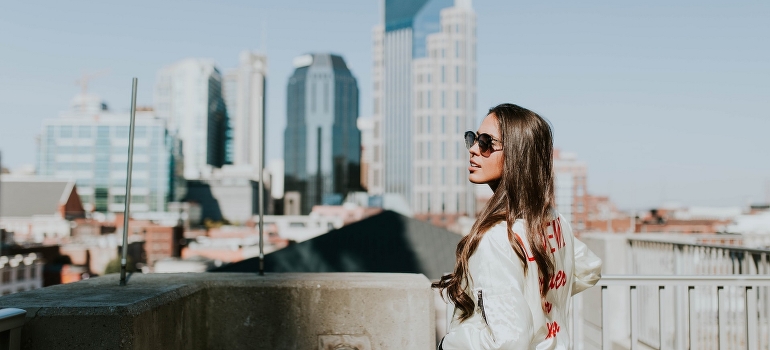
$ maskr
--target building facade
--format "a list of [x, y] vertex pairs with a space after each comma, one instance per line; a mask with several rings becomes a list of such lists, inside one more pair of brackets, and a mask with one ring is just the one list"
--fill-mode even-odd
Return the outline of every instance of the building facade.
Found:
[[295, 70], [288, 83], [287, 96], [287, 124], [284, 140], [284, 190], [300, 192], [300, 206], [302, 214], [308, 214], [313, 206], [321, 204], [340, 205], [346, 193], [360, 189], [360, 154], [361, 136], [356, 124], [359, 112], [358, 103], [359, 93], [356, 79], [347, 67], [342, 57], [330, 54], [308, 54], [294, 59]]
[[25, 256], [21, 255], [9, 256], [0, 256], [0, 294], [5, 295], [42, 288], [43, 286], [43, 263], [34, 252]]
[[472, 185], [467, 181], [467, 156], [462, 137], [464, 131], [475, 129], [476, 92], [476, 17], [469, 1], [433, 0], [414, 1], [398, 0], [386, 0], [384, 4], [384, 25], [374, 29], [373, 108], [373, 153], [367, 181], [370, 194], [397, 193], [407, 200], [416, 216], [451, 215], [474, 215], [475, 202]]
[[222, 96], [222, 76], [212, 61], [197, 59], [186, 59], [159, 70], [157, 77], [154, 95], [154, 108], [157, 116], [167, 121], [169, 130], [181, 139], [184, 158], [184, 177], [191, 179], [196, 179], [207, 176], [212, 170], [226, 164], [228, 125], [226, 105]]
[[267, 63], [266, 56], [251, 52], [245, 51], [240, 54], [238, 67], [226, 73], [223, 88], [223, 95], [227, 108], [232, 142], [229, 146], [227, 152], [230, 163], [239, 166], [251, 166], [256, 170], [259, 166], [259, 159], [262, 154], [262, 144], [263, 130], [265, 123], [265, 95]]
[[[60, 118], [44, 119], [38, 151], [38, 175], [64, 180], [74, 180], [84, 208], [88, 211], [109, 212], [120, 212], [124, 210], [126, 199], [126, 185], [130, 121], [130, 113], [112, 113], [98, 97], [78, 95], [75, 99], [71, 110], [61, 113]], [[168, 202], [177, 201], [184, 196], [185, 186], [182, 176], [183, 162], [180, 142], [168, 132], [165, 121], [155, 116], [153, 110], [141, 110], [136, 112], [132, 179], [131, 210], [139, 212], [154, 211], [165, 211]]]
[[573, 229], [577, 232], [585, 230], [588, 217], [588, 208], [587, 203], [589, 195], [587, 192], [587, 165], [585, 162], [578, 160], [575, 154], [567, 152], [561, 152], [555, 148], [553, 158], [553, 165], [555, 192], [555, 200], [558, 211], [570, 222]]

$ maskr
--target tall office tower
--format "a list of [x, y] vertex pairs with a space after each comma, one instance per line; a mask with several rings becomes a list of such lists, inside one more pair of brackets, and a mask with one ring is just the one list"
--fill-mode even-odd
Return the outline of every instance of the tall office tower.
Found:
[[262, 129], [265, 123], [266, 79], [267, 57], [251, 52], [245, 51], [240, 54], [238, 67], [226, 73], [223, 88], [223, 93], [231, 125], [232, 139], [232, 149], [228, 152], [231, 156], [232, 164], [239, 166], [250, 166], [257, 170], [262, 150]]
[[473, 187], [467, 180], [468, 155], [462, 140], [462, 133], [467, 130], [475, 130], [476, 90], [476, 17], [469, 0], [433, 0], [385, 0], [385, 14], [384, 25], [374, 29], [373, 109], [374, 125], [373, 158], [369, 173], [369, 190], [371, 194], [398, 193], [408, 200], [416, 216], [474, 215], [474, 202]]
[[186, 59], [163, 68], [158, 73], [155, 88], [154, 100], [156, 115], [166, 120], [172, 133], [177, 134], [182, 141], [185, 161], [184, 176], [189, 179], [196, 179], [208, 176], [213, 168], [218, 168], [225, 164], [227, 131], [228, 126], [226, 106], [222, 96], [222, 76], [212, 61], [197, 59]]
[[[109, 111], [101, 99], [93, 95], [80, 94], [73, 101], [72, 108], [60, 114], [59, 118], [44, 119], [38, 152], [38, 175], [75, 181], [85, 210], [103, 212], [122, 212], [125, 206], [130, 117], [129, 112], [117, 113]], [[139, 109], [136, 114], [132, 180], [131, 207], [132, 212], [155, 211], [166, 211], [168, 202], [179, 201], [185, 194], [185, 185], [182, 172], [181, 142], [167, 131], [165, 121], [155, 116], [152, 110]]]
[[307, 54], [294, 59], [295, 70], [288, 83], [287, 96], [287, 124], [284, 140], [284, 192], [300, 192], [300, 210], [302, 214], [309, 214], [313, 205], [326, 204], [335, 205], [340, 204], [348, 192], [360, 190], [360, 132], [357, 127], [359, 93], [356, 80], [340, 56], [328, 54]]

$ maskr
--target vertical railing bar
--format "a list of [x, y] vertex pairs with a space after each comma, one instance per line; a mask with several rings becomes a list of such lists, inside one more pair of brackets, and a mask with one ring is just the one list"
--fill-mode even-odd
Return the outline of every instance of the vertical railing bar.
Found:
[[631, 317], [630, 324], [631, 342], [630, 349], [634, 350], [638, 349], [638, 324], [639, 320], [638, 301], [638, 290], [633, 284], [630, 288], [630, 305]]
[[601, 286], [601, 303], [602, 307], [601, 316], [602, 347], [603, 350], [611, 350], [610, 338], [610, 333], [607, 328], [607, 326], [609, 319], [608, 304], [607, 286]]
[[717, 286], [717, 331], [719, 347], [721, 349], [727, 349], [728, 340], [727, 335], [727, 311], [725, 310], [728, 305], [724, 305], [723, 296], [726, 292], [723, 286]]
[[759, 348], [758, 343], [758, 326], [757, 324], [758, 320], [757, 297], [757, 289], [750, 286], [745, 286], [745, 292], [746, 302], [745, 306], [747, 326], [746, 328], [747, 344], [747, 349], [752, 350]]
[[665, 286], [658, 286], [658, 295], [659, 311], [658, 309], [659, 315], [658, 320], [659, 330], [658, 334], [659, 338], [659, 349], [662, 350], [664, 349], [664, 337], [663, 335], [664, 329], [668, 329], [668, 327], [664, 327], [664, 322], [663, 320], [668, 318], [663, 317], [664, 308], [663, 303], [663, 291], [665, 290]]
[[687, 297], [687, 306], [688, 332], [688, 349], [694, 349], [693, 343], [693, 331], [692, 306], [692, 294], [695, 286], [688, 286]]

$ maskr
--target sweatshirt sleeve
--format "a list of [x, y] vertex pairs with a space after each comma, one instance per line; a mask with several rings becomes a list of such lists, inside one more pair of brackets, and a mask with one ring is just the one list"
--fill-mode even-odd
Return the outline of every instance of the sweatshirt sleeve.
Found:
[[601, 277], [602, 260], [597, 256], [582, 242], [575, 237], [574, 240], [574, 247], [575, 261], [573, 273], [572, 295], [579, 293], [595, 285]]
[[[506, 350], [529, 349], [533, 331], [533, 317], [523, 291], [524, 272], [522, 264], [511, 248], [505, 231], [503, 239], [499, 232], [493, 237], [484, 237], [474, 254], [478, 256], [481, 273], [473, 277], [473, 296], [477, 301], [477, 307], [474, 312], [482, 314], [473, 317], [481, 317], [481, 326], [476, 322], [463, 322], [451, 328], [449, 333], [445, 336], [441, 345], [443, 350], [489, 350], [493, 349]], [[479, 291], [483, 301], [478, 302]]]

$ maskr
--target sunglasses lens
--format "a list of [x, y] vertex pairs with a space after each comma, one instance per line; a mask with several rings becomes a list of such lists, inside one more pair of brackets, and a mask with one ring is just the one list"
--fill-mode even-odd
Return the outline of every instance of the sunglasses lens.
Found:
[[478, 141], [479, 149], [481, 153], [486, 155], [489, 151], [491, 147], [491, 138], [492, 137], [487, 134], [480, 134], [478, 137]]
[[470, 131], [467, 131], [464, 136], [466, 147], [468, 149], [470, 149], [472, 147], [476, 140], [476, 136], [474, 132]]

